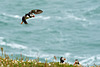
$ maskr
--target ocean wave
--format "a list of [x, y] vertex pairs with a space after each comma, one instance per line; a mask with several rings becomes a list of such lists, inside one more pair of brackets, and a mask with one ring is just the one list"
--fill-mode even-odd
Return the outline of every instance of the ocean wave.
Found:
[[[98, 64], [98, 61], [100, 61], [100, 55], [91, 56], [93, 55], [89, 56], [91, 55], [87, 56], [83, 55], [85, 56], [74, 56], [74, 58], [79, 60], [80, 64], [84, 65], [88, 65], [86, 64], [90, 65], [94, 65], [95, 64], [93, 63]], [[99, 64], [100, 64], [100, 63], [99, 62]]]
[[6, 38], [0, 37], [0, 45], [8, 46], [12, 48], [23, 49], [27, 49], [27, 47], [25, 46], [13, 43], [9, 43], [2, 41]]
[[28, 54], [26, 53], [21, 54], [28, 57], [37, 57], [37, 52], [32, 52], [34, 53], [30, 52], [32, 53], [29, 52]]
[[[22, 16], [17, 15], [13, 15], [4, 13], [1, 14], [4, 16], [5, 16], [13, 18], [22, 19]], [[32, 19], [39, 19], [46, 20], [50, 19], [50, 16], [45, 17], [47, 16], [37, 16]]]
[[88, 65], [86, 64], [91, 65], [95, 64], [93, 63], [98, 64], [98, 61], [100, 61], [100, 55], [92, 56], [93, 55], [89, 56], [91, 55], [87, 56], [75, 56], [72, 54], [68, 53], [67, 57], [65, 54], [65, 58], [68, 59], [65, 61], [71, 64], [75, 64], [74, 63], [72, 60], [78, 59], [80, 63], [80, 64], [84, 65]]
[[4, 38], [5, 37], [0, 37], [0, 40], [3, 40]]
[[70, 53], [65, 53], [64, 55], [67, 57], [68, 57], [72, 54]]
[[82, 64], [89, 64], [89, 65], [93, 64], [93, 63], [95, 60], [95, 56], [94, 56], [87, 58], [79, 62]]
[[[45, 58], [47, 58], [47, 60], [52, 62], [54, 58], [55, 55], [57, 57], [57, 61], [58, 63], [60, 59], [58, 59], [62, 56], [66, 58], [65, 62], [67, 62], [71, 64], [74, 64], [74, 60], [77, 59], [79, 60], [80, 64], [84, 65], [88, 65], [86, 64], [90, 65], [95, 64], [93, 63], [98, 64], [100, 63], [97, 61], [100, 61], [100, 55], [92, 56], [76, 56], [75, 54], [75, 56], [72, 54], [68, 52], [63, 54], [54, 54], [50, 53], [52, 54], [42, 52], [42, 51], [36, 48], [28, 49], [27, 48], [27, 47], [22, 45], [16, 44], [6, 44], [8, 43], [1, 41], [6, 38], [0, 37], [0, 45], [4, 45], [8, 46], [12, 48], [16, 48], [19, 49], [20, 48], [21, 49], [25, 49], [25, 50], [21, 52], [23, 56], [25, 56], [33, 58], [37, 58], [38, 57], [42, 59], [42, 61], [45, 61]], [[15, 52], [15, 53], [20, 55], [20, 52]], [[12, 47], [12, 46], [13, 46], [14, 47]], [[12, 54], [12, 53], [11, 52], [11, 54]]]
[[36, 16], [35, 19], [41, 19], [46, 20], [52, 18], [49, 16], [46, 17], [42, 16]]
[[0, 37], [0, 45], [5, 45], [7, 43], [3, 41], [4, 39], [4, 37]]
[[[39, 56], [41, 57], [39, 58], [53, 58], [55, 56], [52, 54], [43, 54]], [[51, 59], [47, 59], [49, 60]]]
[[[88, 20], [84, 17], [78, 17], [72, 14], [68, 13], [67, 14], [64, 18], [64, 15], [63, 17], [55, 16], [50, 17], [52, 16], [43, 16], [39, 15], [41, 16], [37, 16], [33, 18], [30, 19], [37, 19], [48, 20], [52, 18], [57, 20], [61, 19], [60, 20], [66, 19], [70, 19], [68, 18], [77, 20], [82, 21], [86, 21]], [[13, 18], [21, 19], [23, 17], [18, 15], [14, 15], [3, 13], [1, 14], [4, 16], [5, 16]]]
[[84, 56], [74, 56], [74, 58], [83, 59], [87, 58]]
[[88, 20], [84, 17], [78, 17], [72, 14], [68, 13], [66, 13], [66, 16], [62, 16], [62, 17], [59, 16], [53, 17], [60, 20], [68, 19], [72, 19], [80, 21], [86, 21]]
[[22, 49], [27, 49], [27, 47], [22, 45], [16, 44], [12, 43], [14, 44], [7, 44], [7, 46], [9, 46], [13, 48]]
[[51, 58], [55, 55], [51, 54], [43, 54], [39, 52], [35, 52], [30, 50], [29, 52], [28, 50], [28, 54], [26, 53], [25, 55], [25, 53], [22, 55], [29, 57], [33, 57], [46, 58]]
[[68, 19], [69, 18], [82, 21], [88, 21], [86, 20], [88, 19], [79, 17], [72, 15], [68, 15]]
[[[98, 62], [96, 62], [96, 58], [95, 60], [96, 56], [87, 57], [83, 56], [84, 57], [79, 56], [75, 57], [77, 56], [72, 56], [71, 53], [66, 53], [62, 55], [58, 55], [50, 54], [46, 54], [42, 53], [32, 52], [33, 53], [25, 54], [26, 53], [23, 54], [24, 56], [37, 58], [37, 57], [41, 58], [45, 60], [46, 57], [48, 61], [53, 61], [54, 56], [58, 57], [57, 58], [57, 62], [61, 61], [60, 60], [60, 58], [61, 56], [66, 58], [65, 62], [67, 62], [71, 64], [74, 64], [74, 61], [72, 60], [78, 59], [80, 63], [80, 64], [85, 65], [89, 64], [87, 65], [91, 65], [95, 64], [93, 63], [98, 64]], [[97, 59], [98, 61], [100, 60], [98, 59]], [[96, 57], [99, 58], [100, 58], [100, 57]]]
[[48, 59], [46, 60], [53, 61], [50, 59], [54, 57], [54, 55], [52, 54], [44, 54], [36, 52], [33, 51], [32, 53], [32, 50], [30, 54], [30, 50], [28, 54], [23, 53], [24, 56], [37, 58], [37, 57], [41, 58], [45, 60], [46, 57]]
[[85, 10], [84, 14], [87, 16], [90, 16], [91, 17], [95, 15], [98, 16], [100, 16], [100, 11], [99, 13], [100, 7], [100, 6], [96, 5], [98, 6], [91, 7], [86, 9], [83, 10]]
[[0, 20], [0, 23], [3, 24], [7, 25], [8, 23], [8, 21], [4, 20]]
[[3, 13], [2, 15], [13, 18], [16, 18], [21, 19], [22, 17], [18, 15], [14, 15]]
[[100, 54], [99, 56], [98, 54], [96, 59], [100, 60]]

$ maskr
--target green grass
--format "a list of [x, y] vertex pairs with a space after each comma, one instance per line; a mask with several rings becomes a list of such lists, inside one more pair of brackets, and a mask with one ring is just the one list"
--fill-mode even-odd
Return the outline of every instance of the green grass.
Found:
[[[1, 47], [2, 56], [1, 54], [0, 59], [0, 67], [82, 67], [80, 66], [73, 66], [72, 64], [66, 63], [52, 62], [47, 63], [47, 58], [46, 61], [43, 63], [39, 62], [39, 56], [38, 58], [33, 60], [29, 60], [27, 57], [23, 57], [21, 54], [20, 57], [15, 57], [17, 58], [13, 60], [13, 56], [12, 54], [11, 56], [12, 58], [11, 58], [6, 54], [3, 53], [3, 48]], [[56, 59], [56, 57], [54, 56], [55, 61]], [[95, 66], [98, 67], [100, 66]]]
[[3, 58], [1, 55], [0, 58], [0, 67], [72, 67], [74, 66], [67, 63], [63, 64], [62, 64], [58, 62], [52, 62], [48, 63], [46, 62], [44, 63], [38, 62], [35, 60], [24, 60], [26, 61], [20, 60], [13, 60], [9, 58], [5, 58], [7, 57]]

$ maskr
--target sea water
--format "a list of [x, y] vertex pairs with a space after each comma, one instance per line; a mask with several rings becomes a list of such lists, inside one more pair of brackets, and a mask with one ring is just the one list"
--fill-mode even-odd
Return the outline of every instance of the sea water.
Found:
[[[0, 0], [0, 47], [2, 47], [4, 48], [4, 52], [9, 55], [13, 54], [15, 56], [19, 56], [21, 53], [23, 56], [27, 56], [30, 59], [37, 59], [35, 58], [39, 57], [40, 61], [44, 62], [45, 60], [46, 57], [48, 61], [48, 62], [52, 62], [55, 55], [57, 58], [57, 60], [58, 62], [60, 57], [65, 57], [66, 59], [65, 63], [66, 62], [73, 64], [76, 58], [77, 59], [78, 59], [81, 64], [86, 65], [100, 64], [100, 0]], [[22, 16], [23, 16], [27, 13], [33, 9], [40, 9], [44, 11], [42, 14], [35, 15], [35, 18], [32, 18], [27, 20], [28, 24], [26, 25], [23, 23], [21, 26]], [[0, 51], [0, 55], [2, 54]]]

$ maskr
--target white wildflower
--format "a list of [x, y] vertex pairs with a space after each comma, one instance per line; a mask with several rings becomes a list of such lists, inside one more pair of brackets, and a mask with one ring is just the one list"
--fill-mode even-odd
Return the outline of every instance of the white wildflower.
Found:
[[25, 62], [24, 65], [25, 67]]
[[31, 62], [29, 59], [28, 62]]
[[36, 62], [35, 65], [37, 64]]
[[50, 62], [49, 65], [50, 66], [51, 66]]
[[3, 64], [0, 66], [3, 67]]
[[16, 62], [15, 60], [15, 64], [18, 64], [17, 60]]

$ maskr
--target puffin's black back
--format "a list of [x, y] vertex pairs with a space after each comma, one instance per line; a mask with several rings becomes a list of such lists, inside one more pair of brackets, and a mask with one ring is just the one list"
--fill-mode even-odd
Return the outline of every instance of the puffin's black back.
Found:
[[62, 58], [64, 57], [61, 57], [60, 59], [60, 63], [63, 63], [64, 61]]

